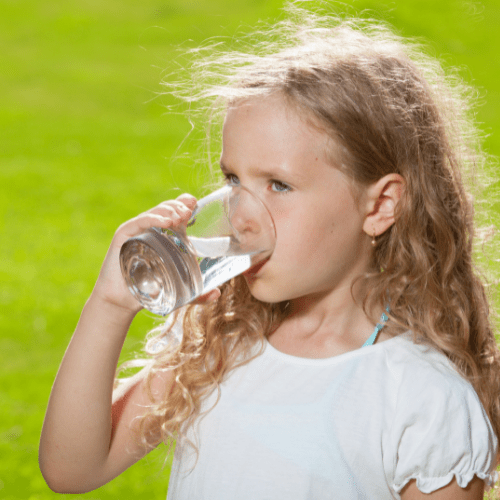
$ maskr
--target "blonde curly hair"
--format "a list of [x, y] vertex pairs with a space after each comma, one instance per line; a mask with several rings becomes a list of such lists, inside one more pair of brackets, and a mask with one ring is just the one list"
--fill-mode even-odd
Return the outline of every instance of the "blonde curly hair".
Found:
[[[500, 438], [500, 358], [494, 334], [486, 289], [473, 261], [474, 216], [472, 199], [465, 187], [481, 172], [485, 161], [471, 113], [472, 94], [458, 78], [446, 75], [437, 61], [425, 55], [419, 45], [404, 40], [380, 23], [318, 15], [289, 5], [288, 18], [247, 44], [247, 51], [221, 52], [199, 58], [192, 68], [204, 83], [184, 98], [212, 102], [211, 123], [228, 106], [242, 99], [257, 99], [270, 95], [281, 95], [292, 108], [343, 146], [341, 170], [352, 179], [355, 193], [390, 173], [402, 175], [407, 186], [397, 207], [394, 225], [376, 240], [370, 273], [359, 277], [367, 291], [363, 301], [364, 312], [376, 323], [373, 312], [390, 304], [390, 318], [385, 331], [392, 336], [410, 330], [445, 354], [475, 389], [497, 434]], [[155, 403], [141, 421], [141, 432], [145, 443], [153, 428], [161, 427], [165, 441], [170, 443], [200, 416], [202, 400], [218, 388], [229, 372], [255, 355], [254, 346], [267, 338], [286, 316], [286, 303], [265, 304], [252, 297], [244, 279], [238, 277], [223, 285], [219, 301], [205, 305], [188, 305], [182, 313], [182, 337], [158, 350], [158, 341], [167, 336], [171, 326], [151, 333], [146, 352], [155, 359], [148, 381], [160, 370], [174, 370], [176, 382], [167, 400]]]

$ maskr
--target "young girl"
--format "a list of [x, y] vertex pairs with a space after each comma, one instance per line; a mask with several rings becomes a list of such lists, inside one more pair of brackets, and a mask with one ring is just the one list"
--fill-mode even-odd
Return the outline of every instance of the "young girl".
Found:
[[472, 201], [461, 179], [482, 162], [460, 87], [450, 83], [436, 63], [380, 25], [325, 19], [297, 10], [294, 18], [272, 29], [278, 43], [264, 43], [260, 54], [226, 54], [201, 69], [212, 78], [216, 69], [224, 77], [197, 97], [214, 97], [225, 106], [221, 168], [228, 184], [243, 184], [261, 197], [273, 215], [278, 235], [272, 257], [186, 308], [147, 343], [151, 362], [139, 373], [113, 390], [117, 362], [129, 325], [140, 308], [128, 291], [120, 273], [118, 255], [124, 241], [150, 227], [175, 227], [186, 222], [197, 200], [186, 194], [155, 207], [119, 227], [55, 380], [41, 437], [39, 466], [54, 492], [83, 493], [107, 483], [161, 442], [177, 442], [167, 498], [174, 500], [350, 499], [481, 499], [485, 488], [494, 485], [498, 458], [500, 365], [484, 287], [473, 268], [472, 249], [474, 230]]

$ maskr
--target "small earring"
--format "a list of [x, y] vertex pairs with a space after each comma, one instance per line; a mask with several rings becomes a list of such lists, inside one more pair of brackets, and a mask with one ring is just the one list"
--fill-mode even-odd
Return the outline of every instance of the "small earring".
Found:
[[377, 243], [376, 241], [376, 237], [375, 230], [373, 230], [373, 234], [371, 242], [372, 246], [375, 247]]

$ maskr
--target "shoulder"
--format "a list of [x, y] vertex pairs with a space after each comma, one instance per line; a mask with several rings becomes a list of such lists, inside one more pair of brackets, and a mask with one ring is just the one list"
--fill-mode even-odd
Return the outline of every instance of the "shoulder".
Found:
[[419, 426], [427, 426], [430, 422], [434, 422], [433, 427], [438, 432], [436, 425], [439, 421], [445, 434], [452, 429], [448, 420], [457, 414], [464, 421], [469, 419], [484, 422], [480, 427], [488, 426], [487, 435], [490, 435], [490, 425], [487, 415], [473, 386], [458, 371], [455, 366], [444, 354], [428, 344], [414, 338], [410, 331], [395, 338], [381, 343], [377, 360], [372, 360], [379, 366], [376, 384], [383, 387], [386, 411], [386, 429], [396, 440], [398, 432], [402, 434], [410, 427], [414, 430]]
[[455, 476], [463, 488], [475, 474], [492, 484], [495, 478], [490, 474], [495, 465], [497, 440], [487, 415], [472, 385], [462, 377], [444, 354], [427, 344], [414, 342], [411, 335], [405, 335], [386, 350], [386, 362], [397, 382], [395, 410], [388, 433], [388, 449], [391, 459], [389, 478], [398, 492], [412, 479], [416, 478], [420, 490], [427, 493], [446, 485]]
[[454, 365], [443, 353], [421, 340], [414, 338], [411, 331], [401, 335], [388, 345], [384, 352], [386, 365], [394, 380], [398, 391], [399, 399], [410, 392], [414, 395], [426, 393], [430, 396], [442, 397], [446, 394], [465, 394], [476, 395], [472, 385], [459, 373]]
[[493, 435], [489, 420], [480, 400], [472, 384], [460, 374], [453, 363], [440, 351], [428, 344], [413, 338], [412, 334], [405, 334], [396, 344], [394, 349], [387, 349], [386, 354], [386, 362], [394, 380], [396, 406], [394, 416], [394, 424], [402, 426], [423, 424], [432, 420], [435, 426], [439, 422], [443, 427], [442, 431], [445, 435], [451, 431], [450, 418], [458, 419], [469, 426], [472, 421], [476, 422], [479, 437], [488, 438]]

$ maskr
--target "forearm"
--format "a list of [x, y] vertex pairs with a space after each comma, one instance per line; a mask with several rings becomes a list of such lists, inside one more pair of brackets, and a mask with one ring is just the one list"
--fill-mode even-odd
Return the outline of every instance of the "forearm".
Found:
[[[146, 453], [149, 449], [135, 442], [131, 433], [132, 422], [143, 413], [149, 401], [140, 383], [128, 388], [127, 397], [117, 403], [113, 421], [112, 405], [113, 383], [120, 353], [129, 327], [136, 313], [142, 308], [129, 292], [120, 268], [120, 250], [125, 241], [153, 227], [170, 228], [186, 223], [196, 202], [195, 198], [189, 195], [181, 195], [178, 200], [167, 201], [121, 225], [116, 231], [103, 263], [93, 293], [85, 306], [74, 334], [65, 354], [53, 386], [41, 435], [39, 456], [41, 471], [50, 487], [55, 491], [73, 493], [88, 491], [103, 484], [119, 474]], [[156, 377], [159, 392], [163, 395], [172, 382], [172, 375], [161, 374]]]
[[91, 296], [84, 308], [75, 332], [65, 354], [53, 386], [43, 427], [40, 444], [40, 466], [44, 475], [72, 478], [76, 481], [90, 476], [102, 467], [108, 455], [111, 435], [111, 412], [113, 381], [120, 353], [129, 327], [134, 315], [124, 309], [110, 305]]

